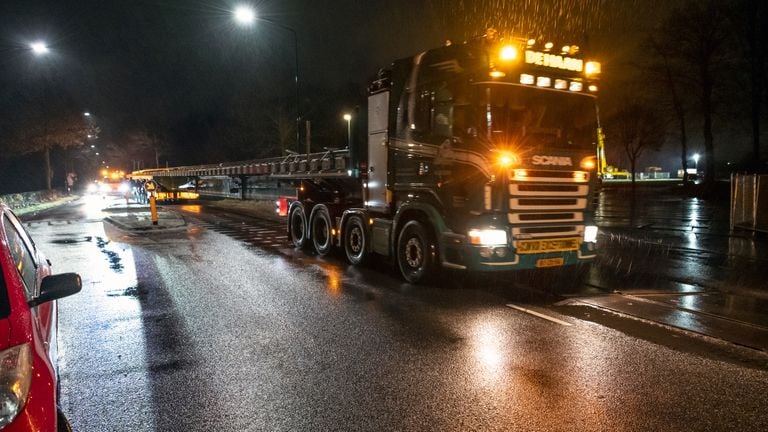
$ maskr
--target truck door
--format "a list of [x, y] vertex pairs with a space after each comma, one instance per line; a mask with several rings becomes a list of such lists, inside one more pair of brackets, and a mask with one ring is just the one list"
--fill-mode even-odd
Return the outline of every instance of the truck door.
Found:
[[366, 203], [366, 208], [372, 211], [388, 213], [390, 208], [387, 195], [388, 125], [389, 101], [389, 92], [387, 91], [369, 96], [368, 107], [368, 192]]

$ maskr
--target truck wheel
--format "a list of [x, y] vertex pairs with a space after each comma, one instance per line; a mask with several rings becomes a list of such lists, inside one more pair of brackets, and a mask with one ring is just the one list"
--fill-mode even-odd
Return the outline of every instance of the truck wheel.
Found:
[[367, 246], [366, 229], [362, 218], [358, 216], [351, 216], [347, 221], [344, 228], [343, 243], [346, 257], [349, 262], [354, 265], [359, 265], [365, 262], [367, 255]]
[[297, 206], [291, 211], [289, 221], [289, 229], [290, 239], [296, 248], [304, 248], [307, 244], [306, 230], [307, 220], [303, 207]]
[[311, 236], [314, 247], [318, 255], [323, 256], [327, 255], [331, 250], [332, 246], [331, 221], [328, 212], [325, 208], [319, 208], [312, 217], [311, 228], [312, 226]]
[[407, 223], [402, 230], [399, 236], [397, 246], [397, 262], [402, 275], [407, 282], [415, 284], [423, 283], [427, 281], [433, 276], [435, 261], [435, 245], [428, 233], [423, 224], [415, 220]]

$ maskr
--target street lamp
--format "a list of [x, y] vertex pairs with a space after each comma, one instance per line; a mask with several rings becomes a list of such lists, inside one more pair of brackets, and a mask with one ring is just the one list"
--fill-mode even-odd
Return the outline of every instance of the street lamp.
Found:
[[262, 21], [284, 30], [288, 31], [293, 35], [295, 62], [295, 76], [296, 108], [296, 129], [297, 151], [300, 151], [300, 122], [301, 118], [300, 109], [299, 82], [299, 67], [298, 44], [297, 31], [292, 28], [266, 18], [259, 18], [255, 10], [251, 7], [247, 5], [241, 5], [236, 8], [233, 13], [235, 20], [242, 25], [248, 26], [252, 24], [256, 21]]
[[44, 42], [39, 41], [37, 42], [31, 43], [29, 46], [32, 51], [35, 55], [40, 56], [47, 54], [49, 52], [49, 48], [47, 46]]
[[255, 11], [248, 6], [242, 5], [235, 8], [234, 14], [236, 21], [242, 24], [247, 25], [253, 24], [256, 18]]
[[698, 172], [698, 162], [700, 158], [700, 155], [697, 153], [696, 152], [693, 156], [693, 159], [695, 163], [695, 167], [697, 174]]
[[343, 119], [347, 122], [347, 132], [348, 132], [347, 136], [348, 140], [347, 145], [348, 148], [351, 148], [351, 123], [352, 115], [347, 113], [343, 115]]

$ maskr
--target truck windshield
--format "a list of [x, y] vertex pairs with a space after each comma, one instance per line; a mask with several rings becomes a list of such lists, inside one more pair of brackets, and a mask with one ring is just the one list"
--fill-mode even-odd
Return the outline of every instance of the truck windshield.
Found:
[[474, 86], [472, 102], [463, 106], [458, 104], [454, 108], [454, 132], [467, 139], [487, 148], [504, 147], [530, 148], [537, 147], [568, 149], [594, 149], [596, 140], [596, 121], [595, 98], [589, 95], [544, 89], [528, 86], [509, 84], [482, 83]]

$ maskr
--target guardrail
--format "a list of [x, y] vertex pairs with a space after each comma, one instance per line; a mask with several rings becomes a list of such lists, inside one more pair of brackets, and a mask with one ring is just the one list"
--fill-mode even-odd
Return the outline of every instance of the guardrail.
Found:
[[755, 231], [768, 232], [768, 175], [746, 174], [731, 174], [730, 225], [731, 230], [737, 228]]

